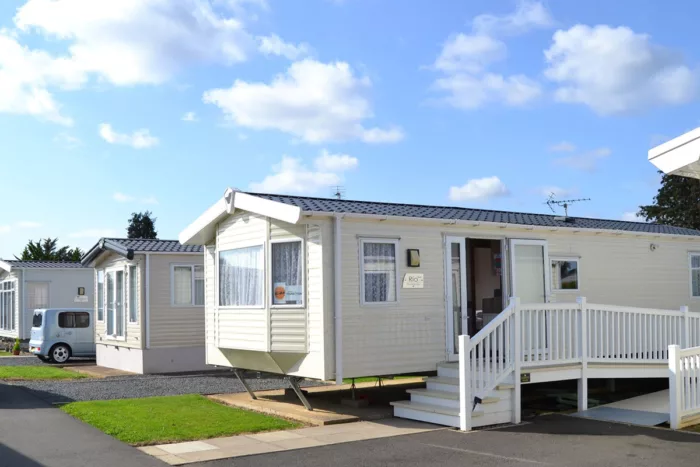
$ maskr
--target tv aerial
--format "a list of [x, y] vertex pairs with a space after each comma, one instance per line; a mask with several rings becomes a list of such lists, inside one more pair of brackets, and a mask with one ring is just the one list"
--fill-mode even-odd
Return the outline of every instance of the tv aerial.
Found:
[[564, 217], [568, 219], [568, 209], [570, 205], [581, 202], [590, 201], [590, 198], [571, 199], [565, 200], [555, 200], [555, 194], [551, 193], [545, 204], [547, 204], [552, 211], [552, 212], [556, 214], [555, 206], [564, 208]]
[[334, 186], [336, 187], [332, 187], [332, 192], [333, 190], [332, 196], [339, 200], [341, 200], [345, 198], [346, 192], [345, 188], [342, 186]]

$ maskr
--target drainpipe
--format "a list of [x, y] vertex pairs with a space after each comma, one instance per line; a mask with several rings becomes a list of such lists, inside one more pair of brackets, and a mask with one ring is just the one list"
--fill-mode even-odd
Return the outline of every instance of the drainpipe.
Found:
[[335, 322], [335, 364], [336, 384], [340, 385], [343, 384], [343, 360], [342, 355], [343, 351], [342, 332], [342, 289], [341, 264], [342, 260], [341, 247], [341, 227], [342, 215], [336, 214], [334, 217], [334, 300]]
[[150, 349], [150, 254], [146, 253], [145, 272], [145, 312], [146, 338], [146, 349]]

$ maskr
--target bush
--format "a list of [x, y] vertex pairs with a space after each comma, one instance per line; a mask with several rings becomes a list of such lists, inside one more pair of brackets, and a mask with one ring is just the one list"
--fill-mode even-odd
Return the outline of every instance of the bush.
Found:
[[18, 339], [16, 339], [14, 344], [13, 349], [12, 347], [13, 352], [19, 352], [20, 350], [20, 340]]

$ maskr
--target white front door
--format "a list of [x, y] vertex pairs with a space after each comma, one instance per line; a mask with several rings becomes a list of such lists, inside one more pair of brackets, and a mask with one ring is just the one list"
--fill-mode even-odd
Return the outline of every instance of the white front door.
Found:
[[550, 278], [548, 264], [548, 255], [547, 240], [534, 240], [510, 239], [511, 296], [520, 298], [520, 303], [546, 303], [550, 301]]
[[446, 289], [446, 310], [447, 350], [448, 360], [458, 360], [458, 335], [469, 333], [468, 324], [467, 301], [466, 260], [466, 239], [462, 237], [454, 237], [446, 236], [445, 241], [445, 267]]

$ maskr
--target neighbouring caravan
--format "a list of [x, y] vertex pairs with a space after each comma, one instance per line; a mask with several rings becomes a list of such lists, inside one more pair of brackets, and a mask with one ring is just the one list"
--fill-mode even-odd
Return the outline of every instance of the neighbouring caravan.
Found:
[[95, 340], [98, 365], [138, 373], [161, 373], [206, 370], [204, 339], [204, 276], [202, 246], [183, 246], [176, 240], [103, 238], [85, 254], [81, 262], [95, 268]]
[[79, 262], [0, 260], [0, 340], [11, 339], [29, 340], [31, 332], [33, 309], [60, 308], [92, 307], [94, 303], [93, 288], [93, 270]]
[[700, 231], [644, 223], [472, 209], [247, 193], [230, 190], [179, 235], [182, 245], [204, 245], [206, 333], [206, 359], [209, 364], [328, 380], [354, 377], [434, 371], [441, 362], [458, 361], [458, 335], [473, 335], [494, 320], [507, 305], [507, 297], [518, 296], [523, 303], [572, 302], [583, 295], [592, 303], [675, 310], [686, 304], [694, 311], [700, 311]]

